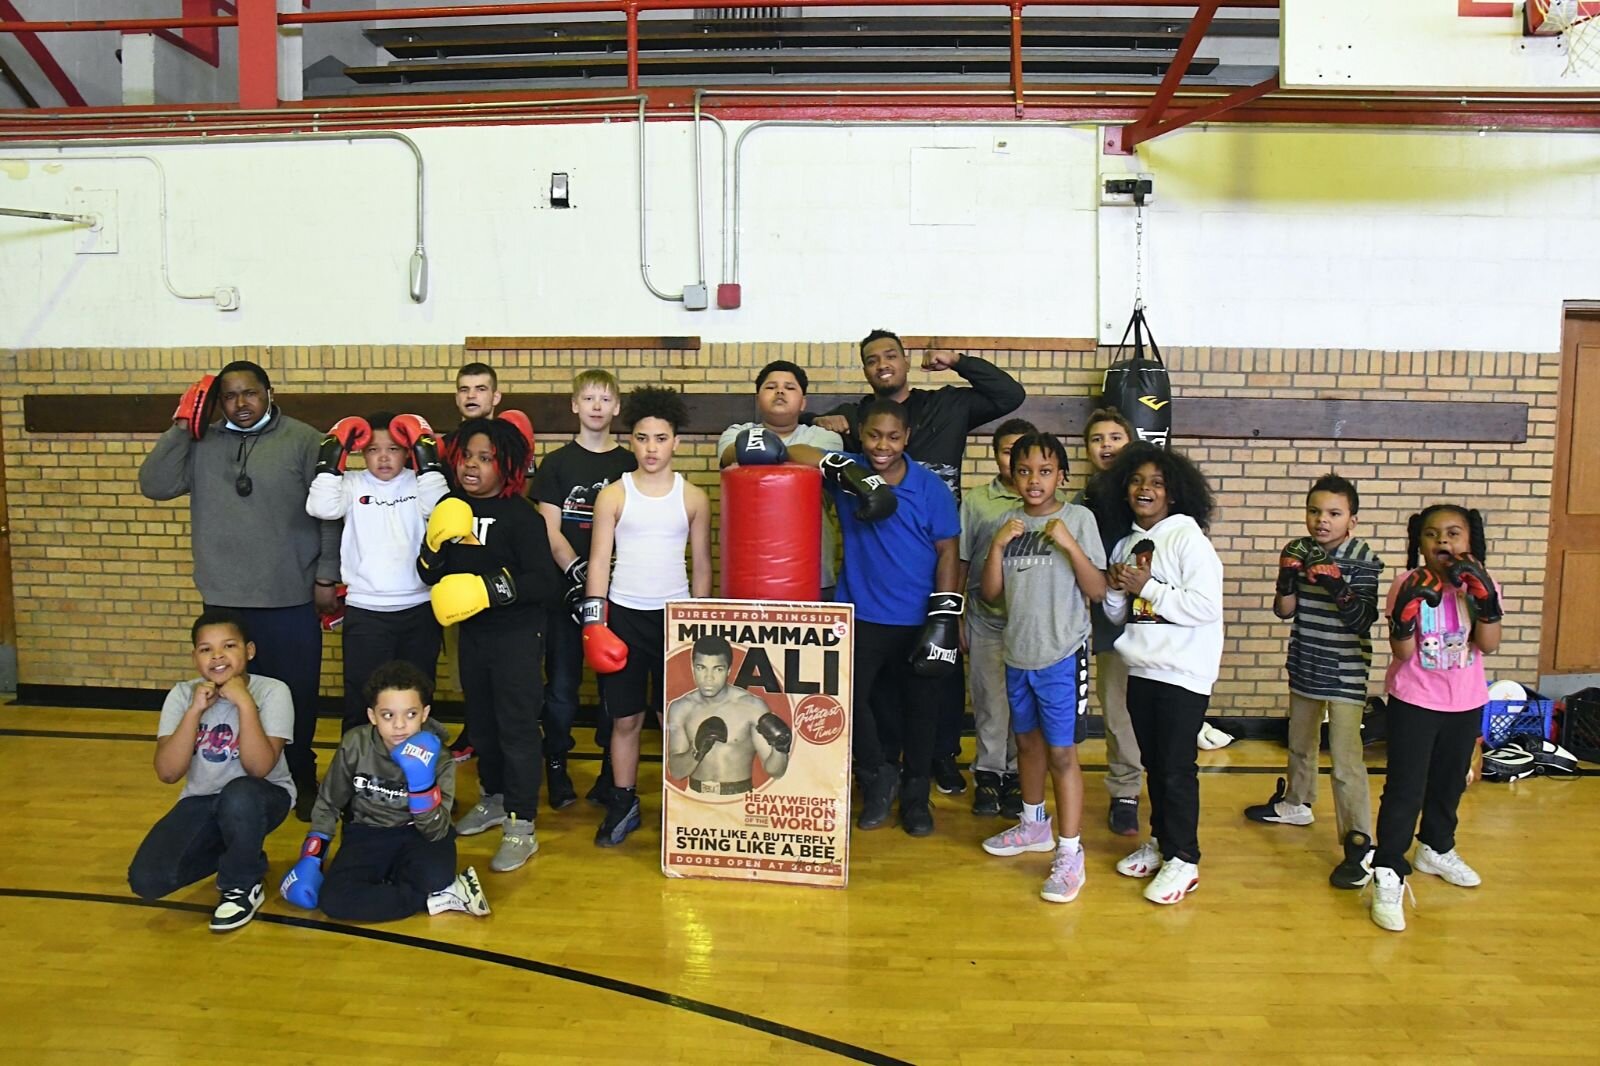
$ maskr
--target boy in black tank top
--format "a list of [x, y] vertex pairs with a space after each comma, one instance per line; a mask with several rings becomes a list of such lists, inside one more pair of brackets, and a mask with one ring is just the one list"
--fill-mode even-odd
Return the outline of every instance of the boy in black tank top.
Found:
[[[711, 595], [710, 506], [706, 493], [672, 470], [672, 458], [688, 414], [681, 395], [673, 389], [649, 387], [632, 392], [621, 409], [639, 469], [602, 489], [596, 500], [586, 587], [588, 597], [580, 604], [585, 658], [600, 676], [602, 711], [612, 719], [611, 759], [614, 782], [595, 841], [599, 847], [618, 846], [641, 822], [636, 786], [640, 735], [653, 678], [654, 702], [659, 715], [664, 661], [664, 605], [671, 599]], [[684, 544], [688, 544], [694, 568], [691, 582], [683, 565]], [[681, 500], [682, 516], [677, 516], [672, 499]]]

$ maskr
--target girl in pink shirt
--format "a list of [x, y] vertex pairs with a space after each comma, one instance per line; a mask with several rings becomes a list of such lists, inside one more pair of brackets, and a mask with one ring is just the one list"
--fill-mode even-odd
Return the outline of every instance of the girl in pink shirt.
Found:
[[[1407, 571], [1397, 576], [1387, 598], [1392, 658], [1385, 677], [1388, 696], [1388, 773], [1377, 820], [1377, 843], [1371, 892], [1371, 917], [1380, 927], [1394, 931], [1405, 929], [1403, 898], [1412, 868], [1462, 887], [1477, 887], [1481, 878], [1455, 851], [1457, 809], [1479, 735], [1486, 685], [1483, 656], [1498, 649], [1501, 636], [1500, 591], [1482, 563], [1487, 550], [1480, 512], [1454, 504], [1433, 504], [1409, 520]], [[1414, 835], [1419, 843], [1413, 863], [1405, 859]]]

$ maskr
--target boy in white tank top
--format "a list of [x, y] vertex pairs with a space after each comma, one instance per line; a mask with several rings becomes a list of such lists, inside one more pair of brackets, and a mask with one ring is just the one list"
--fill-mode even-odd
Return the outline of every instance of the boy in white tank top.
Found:
[[[710, 507], [707, 495], [672, 469], [672, 458], [688, 413], [680, 392], [666, 388], [646, 386], [626, 397], [621, 412], [639, 468], [602, 489], [595, 501], [585, 599], [581, 604], [585, 658], [599, 675], [602, 709], [613, 721], [611, 753], [613, 784], [594, 843], [603, 847], [617, 846], [641, 823], [637, 786], [640, 735], [654, 678], [654, 698], [659, 714], [664, 668], [664, 606], [669, 600], [709, 596], [712, 588], [710, 544]], [[684, 561], [686, 543], [692, 558], [692, 582]]]

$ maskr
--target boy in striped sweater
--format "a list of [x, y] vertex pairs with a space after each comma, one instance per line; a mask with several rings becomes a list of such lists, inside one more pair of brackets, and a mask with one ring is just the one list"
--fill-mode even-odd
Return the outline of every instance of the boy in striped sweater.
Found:
[[1304, 826], [1312, 824], [1318, 776], [1321, 725], [1326, 711], [1338, 834], [1345, 854], [1330, 876], [1330, 883], [1339, 888], [1359, 888], [1370, 878], [1372, 817], [1361, 733], [1372, 654], [1369, 632], [1378, 614], [1377, 598], [1382, 562], [1365, 541], [1352, 536], [1360, 507], [1356, 485], [1331, 472], [1313, 483], [1306, 501], [1306, 536], [1290, 541], [1281, 551], [1273, 608], [1279, 618], [1292, 621], [1287, 660], [1290, 696], [1287, 781], [1281, 777], [1271, 801], [1246, 808], [1246, 817], [1258, 822]]

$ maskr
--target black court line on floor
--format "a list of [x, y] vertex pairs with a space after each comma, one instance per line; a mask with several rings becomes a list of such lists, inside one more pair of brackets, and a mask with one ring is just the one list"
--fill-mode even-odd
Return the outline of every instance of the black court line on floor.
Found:
[[[499, 952], [429, 940], [421, 937], [311, 918], [257, 912], [254, 922], [320, 931], [433, 952], [576, 983], [714, 1019], [779, 1038], [854, 1061], [895, 1066], [909, 1066], [909, 1061], [740, 1011], [594, 973]], [[108, 904], [179, 911], [208, 916], [212, 909], [202, 904], [78, 892], [0, 887], [0, 898]]]
[[[0, 736], [54, 739], [80, 739], [120, 741], [150, 742], [152, 738], [141, 734], [60, 731], [19, 728], [0, 728]], [[1218, 774], [1267, 775], [1284, 773], [1283, 765], [1263, 766], [1235, 766], [1201, 765], [1196, 768], [1200, 774]], [[1570, 775], [1552, 775], [1558, 780], [1570, 777], [1600, 777], [1600, 768], [1580, 768]], [[582, 761], [598, 761], [602, 756], [598, 753], [571, 752], [568, 756], [569, 760]], [[1109, 770], [1106, 764], [1084, 762], [1079, 764], [1082, 770], [1100, 772]], [[641, 753], [639, 757], [642, 764], [659, 764], [661, 759], [660, 755]], [[338, 743], [319, 741], [312, 745], [321, 750], [337, 750]], [[1368, 775], [1385, 776], [1387, 768], [1380, 766], [1368, 766]], [[1331, 775], [1332, 767], [1322, 765], [1318, 772], [1322, 775]]]

